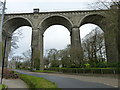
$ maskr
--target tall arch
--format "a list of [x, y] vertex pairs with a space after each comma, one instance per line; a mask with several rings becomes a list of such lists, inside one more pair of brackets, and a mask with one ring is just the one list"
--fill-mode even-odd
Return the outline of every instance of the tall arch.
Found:
[[[43, 35], [47, 28], [53, 25], [61, 25], [66, 27], [69, 31], [70, 33], [71, 31], [71, 29], [73, 24], [72, 23], [67, 17], [59, 15], [54, 15], [46, 17], [40, 22], [40, 23], [37, 29], [36, 27], [33, 31], [33, 36], [38, 36], [37, 35], [39, 36], [37, 40], [36, 40], [32, 46], [32, 49], [34, 53], [32, 54], [35, 54], [31, 56], [33, 56], [33, 60], [36, 60], [34, 59], [38, 60], [39, 58], [40, 62], [40, 70], [43, 70], [44, 68], [43, 53], [43, 36], [45, 35]], [[34, 37], [34, 41], [36, 38]], [[34, 67], [34, 63], [33, 61], [33, 65]]]
[[28, 26], [33, 27], [33, 26], [32, 22], [28, 19], [24, 17], [13, 17], [9, 19], [4, 22], [3, 28], [4, 32], [6, 32], [13, 33], [14, 31], [15, 30], [20, 27], [23, 26]]
[[42, 34], [43, 34], [47, 28], [53, 25], [62, 25], [66, 27], [70, 32], [71, 30], [71, 29], [73, 25], [73, 24], [67, 17], [59, 15], [52, 15], [54, 16], [45, 17], [47, 18], [43, 19], [39, 25], [40, 30], [41, 28]]
[[108, 17], [105, 17], [99, 14], [90, 14], [92, 15], [88, 15], [84, 17], [83, 18], [80, 23], [80, 27], [81, 26], [85, 24], [90, 23], [98, 25], [104, 32], [105, 45], [106, 51], [107, 61], [110, 62], [114, 62], [118, 61], [118, 52], [116, 51], [118, 51], [116, 47], [116, 38], [115, 40], [116, 37], [114, 31], [113, 32], [112, 28], [106, 27], [109, 25], [106, 25], [110, 23], [109, 22], [107, 18]]
[[12, 34], [17, 28], [24, 26], [28, 26], [33, 27], [33, 26], [32, 22], [28, 19], [24, 17], [13, 17], [8, 19], [4, 22], [3, 27], [3, 37], [2, 35], [3, 41], [3, 47], [4, 45], [5, 47], [4, 42], [8, 43], [6, 44], [5, 57], [5, 64], [7, 68], [8, 56], [8, 55], [11, 49], [9, 48], [11, 48], [11, 44]]
[[97, 25], [104, 30], [103, 27], [103, 21], [105, 18], [105, 17], [99, 14], [92, 14], [85, 16], [81, 19], [80, 26], [85, 25], [83, 24], [91, 23]]

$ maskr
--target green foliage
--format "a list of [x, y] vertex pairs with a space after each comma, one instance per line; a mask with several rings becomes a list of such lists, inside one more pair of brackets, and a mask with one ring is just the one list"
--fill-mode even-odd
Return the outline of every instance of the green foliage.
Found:
[[34, 70], [34, 72], [38, 72], [45, 73], [53, 73], [57, 71], [44, 70]]
[[59, 67], [60, 63], [60, 61], [58, 60], [51, 60], [51, 67]]
[[108, 67], [117, 67], [115, 68], [120, 67], [120, 62], [116, 62], [112, 63], [108, 63]]
[[41, 69], [40, 68], [40, 51], [39, 51], [34, 55], [36, 55], [34, 61], [34, 68], [37, 70]]
[[57, 85], [56, 84], [45, 79], [44, 78], [32, 76], [23, 74], [19, 74], [20, 78], [27, 83], [30, 89], [32, 89], [32, 88], [37, 90], [39, 88], [57, 88]]
[[96, 64], [96, 67], [99, 68], [107, 68], [107, 62], [98, 62], [100, 63]]
[[34, 62], [35, 66], [34, 66], [36, 70], [39, 70], [40, 68], [40, 62], [39, 58], [35, 58], [35, 64]]
[[3, 84], [0, 84], [0, 90], [4, 90], [7, 86]]
[[90, 64], [86, 63], [88, 64], [84, 64], [85, 68], [90, 68]]

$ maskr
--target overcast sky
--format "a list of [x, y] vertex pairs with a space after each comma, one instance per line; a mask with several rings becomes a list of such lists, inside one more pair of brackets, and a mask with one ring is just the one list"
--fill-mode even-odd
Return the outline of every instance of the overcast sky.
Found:
[[[86, 10], [90, 9], [89, 3], [90, 4], [91, 4], [99, 0], [6, 0], [6, 9], [7, 7], [6, 13], [26, 13], [33, 12], [33, 8], [39, 8], [40, 10], [40, 12], [57, 11], [79, 10]], [[66, 47], [68, 43], [69, 45], [70, 43], [70, 34], [66, 28], [64, 26], [56, 25], [57, 26], [52, 26], [48, 28], [44, 35], [44, 52], [47, 49], [54, 48], [58, 49], [62, 49]], [[22, 52], [24, 52], [29, 49], [31, 44], [30, 45], [31, 37], [31, 31], [32, 31], [30, 27], [24, 27], [24, 29], [18, 28], [21, 29], [23, 33], [23, 37], [18, 44], [20, 48], [14, 51], [17, 53], [14, 55], [21, 55]], [[80, 34], [82, 39], [86, 34], [87, 34], [94, 28], [97, 26], [91, 25], [85, 25], [80, 28]]]

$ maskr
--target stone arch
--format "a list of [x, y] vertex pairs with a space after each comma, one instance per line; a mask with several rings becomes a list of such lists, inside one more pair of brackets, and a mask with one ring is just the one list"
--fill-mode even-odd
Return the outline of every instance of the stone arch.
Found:
[[[43, 53], [43, 35], [47, 28], [53, 25], [62, 25], [68, 29], [70, 33], [71, 31], [71, 29], [73, 25], [71, 21], [66, 17], [61, 15], [52, 15], [48, 16], [43, 19], [42, 20], [39, 24], [37, 30], [36, 29], [32, 31], [35, 33], [33, 33], [36, 37], [36, 35], [40, 36], [38, 38], [40, 39], [36, 39], [39, 41], [37, 41], [36, 42], [36, 44], [39, 48], [39, 50], [38, 52], [38, 48], [35, 47], [37, 46], [33, 45], [33, 52], [38, 53], [40, 53], [40, 54], [36, 56], [34, 55], [33, 54], [33, 59], [34, 61], [34, 58], [39, 58], [40, 62], [40, 69], [43, 70], [44, 68]], [[33, 66], [34, 66], [34, 62], [33, 62]], [[37, 43], [38, 42], [40, 43], [37, 44]], [[37, 52], [36, 51], [37, 49]]]
[[92, 15], [88, 15], [84, 17], [83, 18], [80, 23], [80, 27], [81, 26], [85, 24], [90, 23], [97, 25], [102, 29], [104, 33], [105, 45], [106, 51], [107, 61], [111, 63], [111, 62], [115, 62], [118, 61], [118, 54], [115, 44], [116, 46], [115, 40], [116, 42], [115, 35], [113, 32], [112, 28], [109, 28], [107, 24], [109, 24], [106, 18], [108, 18], [103, 16], [104, 15], [96, 14], [90, 14]]
[[53, 25], [62, 25], [66, 27], [69, 31], [70, 33], [71, 31], [71, 27], [72, 29], [73, 23], [70, 21], [71, 20], [66, 17], [61, 15], [52, 15], [54, 16], [49, 16], [42, 20], [40, 24], [39, 23], [39, 27], [42, 31], [42, 35], [44, 33], [47, 28]]
[[[3, 35], [2, 37], [3, 41], [3, 47], [6, 47], [5, 52], [5, 67], [7, 67], [8, 57], [8, 55], [11, 49], [11, 45], [12, 33], [18, 28], [22, 26], [28, 26], [33, 27], [33, 26], [32, 22], [28, 19], [24, 17], [12, 17], [4, 21], [3, 28], [3, 33], [2, 31]], [[6, 46], [5, 44], [6, 41]]]
[[9, 19], [4, 22], [3, 28], [3, 32], [6, 32], [11, 34], [18, 28], [22, 26], [28, 26], [33, 27], [33, 26], [32, 22], [28, 19], [24, 17], [13, 17]]
[[97, 25], [104, 31], [104, 27], [103, 24], [104, 26], [103, 21], [105, 18], [103, 15], [97, 14], [91, 14], [89, 15], [88, 15], [82, 18], [80, 23], [80, 27], [81, 26], [85, 24], [90, 23]]

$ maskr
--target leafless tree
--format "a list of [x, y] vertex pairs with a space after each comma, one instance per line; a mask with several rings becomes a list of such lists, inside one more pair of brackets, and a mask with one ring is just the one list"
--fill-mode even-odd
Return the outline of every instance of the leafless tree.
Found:
[[103, 60], [106, 60], [104, 59], [103, 59], [105, 55], [104, 56], [105, 52], [104, 54], [105, 50], [104, 35], [104, 33], [102, 32], [100, 32], [99, 28], [95, 28], [95, 29], [91, 31], [88, 35], [86, 35], [82, 41], [82, 45], [84, 53], [84, 60], [98, 63], [99, 62]]

